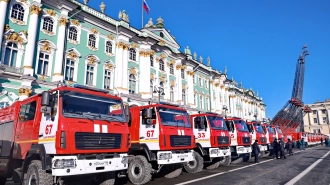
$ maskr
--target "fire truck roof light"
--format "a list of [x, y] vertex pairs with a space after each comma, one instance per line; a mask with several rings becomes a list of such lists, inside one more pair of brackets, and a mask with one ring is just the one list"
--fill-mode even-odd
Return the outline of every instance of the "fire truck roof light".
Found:
[[88, 90], [99, 92], [106, 93], [107, 94], [110, 92], [107, 90], [105, 90], [91, 87], [77, 84], [72, 85], [74, 86], [72, 87], [77, 88]]

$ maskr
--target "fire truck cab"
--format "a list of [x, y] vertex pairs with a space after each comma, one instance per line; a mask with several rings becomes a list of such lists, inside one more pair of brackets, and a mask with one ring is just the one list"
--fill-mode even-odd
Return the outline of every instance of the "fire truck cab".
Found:
[[182, 164], [184, 164], [194, 160], [194, 151], [195, 141], [190, 121], [189, 116], [186, 110], [175, 105], [167, 103], [159, 103], [142, 106], [135, 106], [130, 108], [130, 114], [131, 118], [129, 124], [129, 130], [131, 135], [132, 145], [129, 151], [129, 156], [128, 179], [134, 184], [138, 184], [140, 185], [148, 183], [151, 179], [153, 174], [160, 172], [167, 178], [173, 178], [179, 176], [182, 171]]
[[193, 126], [194, 134], [196, 139], [195, 152], [195, 160], [184, 165], [185, 170], [190, 173], [200, 172], [204, 166], [208, 169], [213, 169], [217, 168], [221, 164], [226, 166], [230, 164], [231, 160], [230, 143], [230, 137], [224, 118], [220, 115], [215, 113], [209, 112], [202, 113], [194, 114], [190, 115], [191, 122]]
[[268, 124], [263, 124], [262, 127], [265, 133], [266, 133], [267, 145], [268, 146], [267, 150], [271, 152], [273, 150], [273, 146], [272, 143], [273, 143], [275, 138], [277, 138], [275, 129], [272, 125]]
[[261, 123], [256, 121], [250, 121], [252, 122], [247, 122], [247, 125], [252, 139], [251, 140], [251, 145], [253, 144], [255, 140], [258, 140], [258, 142], [260, 150], [259, 157], [263, 158], [265, 154], [268, 149], [267, 144], [267, 139], [266, 134], [263, 129]]
[[[128, 157], [127, 153], [130, 146], [127, 121], [128, 109], [125, 109], [121, 98], [109, 94], [108, 91], [77, 85], [71, 87], [67, 87], [62, 84], [62, 86], [33, 96], [21, 101], [16, 102], [12, 105], [0, 110], [0, 180], [2, 185], [6, 180], [6, 178], [13, 177], [14, 182], [20, 182], [24, 184], [37, 184], [50, 185], [77, 178], [82, 179], [85, 177], [92, 180], [96, 184], [106, 183], [107, 184], [114, 184], [115, 176], [115, 171], [126, 171], [128, 164]], [[110, 115], [112, 111], [120, 111], [120, 114], [113, 116]]]
[[252, 149], [251, 146], [251, 138], [248, 127], [247, 126], [245, 121], [240, 118], [236, 117], [227, 117], [226, 119], [225, 117], [226, 124], [230, 134], [231, 140], [231, 144], [230, 148], [231, 152], [231, 163], [236, 164], [241, 162], [242, 161], [246, 161], [250, 160], [251, 156]]

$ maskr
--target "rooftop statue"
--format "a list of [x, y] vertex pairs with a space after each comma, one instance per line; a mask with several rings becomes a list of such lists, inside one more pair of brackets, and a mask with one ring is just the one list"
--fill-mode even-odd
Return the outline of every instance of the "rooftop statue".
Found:
[[162, 28], [166, 25], [164, 25], [164, 21], [160, 16], [157, 20], [157, 22], [156, 26]]
[[194, 56], [194, 60], [197, 60], [197, 53], [195, 51], [193, 55]]
[[186, 56], [187, 55], [191, 55], [191, 50], [190, 52], [189, 46], [187, 46], [184, 51], [185, 51]]
[[149, 18], [149, 20], [147, 24], [146, 23], [145, 27], [153, 27], [154, 26], [153, 23], [152, 18]]
[[225, 66], [224, 70], [224, 74], [227, 74], [227, 67]]
[[208, 55], [207, 62], [207, 66], [210, 66], [210, 57]]
[[124, 11], [120, 11], [118, 17], [120, 19], [126, 22], [129, 22], [129, 17], [126, 13], [126, 10], [122, 10]]
[[203, 64], [203, 59], [201, 55], [199, 59], [201, 64], [202, 62]]
[[103, 14], [106, 9], [106, 6], [103, 1], [99, 6]]

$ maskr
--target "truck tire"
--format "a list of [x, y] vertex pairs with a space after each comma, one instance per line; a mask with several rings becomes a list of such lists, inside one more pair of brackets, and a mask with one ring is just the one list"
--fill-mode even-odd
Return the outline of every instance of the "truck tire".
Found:
[[169, 165], [164, 168], [163, 169], [163, 173], [165, 178], [169, 178], [169, 179], [178, 177], [182, 172], [182, 164], [171, 164], [173, 165]]
[[231, 163], [234, 164], [238, 164], [242, 162], [243, 160], [244, 159], [240, 156], [237, 158], [232, 160]]
[[204, 165], [206, 169], [211, 170], [218, 168], [220, 164], [220, 158], [214, 158], [211, 163], [208, 163]]
[[220, 165], [223, 166], [229, 166], [231, 162], [231, 157], [230, 156], [226, 156], [228, 157], [224, 157], [221, 161], [220, 159]]
[[106, 172], [98, 174], [99, 176], [98, 180], [97, 181], [92, 183], [92, 184], [107, 185], [114, 185], [115, 183], [115, 172]]
[[244, 163], [245, 162], [248, 162], [251, 158], [251, 153], [250, 153], [246, 155], [245, 154], [242, 158]]
[[186, 163], [184, 165], [185, 172], [186, 171], [189, 173], [196, 173], [202, 171], [204, 165], [204, 161], [203, 159], [198, 152], [194, 151], [194, 160]]
[[7, 180], [7, 177], [0, 177], [0, 185], [5, 185]]
[[141, 155], [137, 155], [137, 156], [130, 157], [129, 161], [128, 170], [128, 178], [132, 184], [139, 185], [147, 184], [152, 178], [152, 173], [151, 175], [152, 170], [152, 166], [151, 165], [145, 157]]
[[32, 160], [29, 165], [27, 172], [26, 179], [24, 180], [24, 184], [27, 185], [33, 184], [38, 185], [53, 185], [53, 178], [52, 174], [48, 173], [47, 174], [45, 170], [42, 170], [42, 166], [41, 161], [37, 160]]

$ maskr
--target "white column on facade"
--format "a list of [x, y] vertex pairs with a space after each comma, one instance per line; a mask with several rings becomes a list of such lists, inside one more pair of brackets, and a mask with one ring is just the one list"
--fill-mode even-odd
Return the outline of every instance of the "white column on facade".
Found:
[[[3, 34], [4, 26], [5, 28], [5, 23], [6, 15], [7, 7], [9, 0], [0, 0], [0, 45], [2, 45]], [[1, 46], [0, 48], [0, 53], [1, 51]]]
[[190, 71], [188, 72], [187, 73], [187, 83], [188, 89], [186, 93], [187, 93], [188, 99], [188, 105], [193, 105], [194, 103], [194, 91], [193, 76], [192, 72], [193, 68], [191, 66], [187, 66], [187, 71]]
[[122, 43], [117, 43], [117, 47], [115, 57], [116, 63], [115, 74], [115, 78], [114, 87], [118, 88], [122, 88], [122, 67], [123, 57], [122, 59], [123, 53], [122, 55], [123, 51], [123, 47]]
[[151, 52], [146, 50], [141, 50], [140, 53], [140, 90], [140, 94], [141, 94], [143, 98], [151, 98], [150, 87], [150, 56]]
[[210, 98], [209, 99], [210, 103], [209, 103], [211, 107], [211, 112], [215, 112], [216, 108], [215, 106], [214, 95], [214, 88], [213, 83], [211, 83], [213, 84], [209, 83], [210, 93]]
[[[179, 67], [175, 69], [176, 76], [178, 88], [177, 89], [177, 93], [174, 94], [177, 94], [177, 102], [181, 102], [178, 104], [181, 104], [182, 98], [182, 84], [181, 71], [181, 67]], [[176, 61], [177, 65], [179, 62], [179, 66], [181, 66], [181, 61]]]
[[26, 47], [24, 62], [24, 74], [27, 75], [33, 76], [33, 70], [32, 66], [34, 59], [35, 54], [36, 38], [38, 30], [39, 21], [38, 18], [40, 13], [42, 9], [39, 7], [42, 5], [37, 5], [36, 2], [33, 2], [33, 5], [30, 6], [30, 18], [28, 32], [28, 41]]
[[171, 85], [171, 81], [169, 77], [170, 71], [168, 60], [164, 60], [164, 69], [167, 81], [165, 81], [164, 86], [165, 96], [164, 94], [164, 99], [169, 101], [170, 99], [170, 93]]
[[[125, 92], [128, 93], [128, 49], [129, 49], [128, 45], [127, 45], [123, 47], [122, 68], [122, 73], [121, 71], [122, 75], [121, 75], [122, 77], [122, 87]], [[138, 79], [139, 81], [142, 79]], [[138, 77], [137, 75], [136, 78]]]
[[64, 52], [65, 38], [66, 26], [68, 22], [68, 21], [65, 17], [61, 17], [59, 21], [60, 26], [59, 26], [57, 42], [57, 48], [55, 61], [53, 78], [52, 81], [63, 81], [62, 69], [64, 61], [63, 62], [64, 56]]

